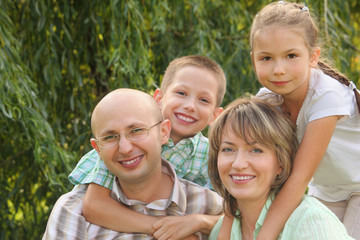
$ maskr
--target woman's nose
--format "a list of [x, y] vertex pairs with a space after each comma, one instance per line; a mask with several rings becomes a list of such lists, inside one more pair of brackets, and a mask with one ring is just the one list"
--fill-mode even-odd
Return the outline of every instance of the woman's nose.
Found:
[[240, 169], [247, 168], [249, 164], [248, 160], [247, 159], [246, 154], [239, 151], [236, 156], [236, 158], [232, 165], [234, 167], [232, 168]]

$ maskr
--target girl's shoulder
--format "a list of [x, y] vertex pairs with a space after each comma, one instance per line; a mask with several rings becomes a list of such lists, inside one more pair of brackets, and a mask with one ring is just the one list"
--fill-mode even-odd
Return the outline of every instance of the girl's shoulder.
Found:
[[337, 80], [323, 73], [320, 69], [316, 69], [312, 68], [311, 70], [311, 74], [309, 84], [309, 89], [319, 93], [329, 92], [330, 91], [334, 91], [343, 94], [348, 94], [348, 92], [353, 90], [351, 88], [341, 83]]
[[309, 121], [315, 120], [323, 117], [337, 115], [349, 116], [349, 117], [357, 115], [356, 107], [357, 109], [356, 100], [351, 86], [347, 86], [341, 83], [335, 79], [325, 74], [319, 69], [312, 69], [311, 73], [311, 77], [309, 83], [308, 91], [301, 111], [305, 117]]

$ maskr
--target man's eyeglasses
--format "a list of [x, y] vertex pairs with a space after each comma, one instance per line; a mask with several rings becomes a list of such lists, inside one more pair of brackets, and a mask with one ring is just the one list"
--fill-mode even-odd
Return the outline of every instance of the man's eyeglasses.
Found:
[[[143, 139], [147, 137], [150, 129], [160, 124], [162, 121], [159, 122], [147, 128], [135, 128], [125, 133], [125, 137], [130, 141], [138, 141]], [[96, 138], [96, 142], [100, 148], [110, 148], [114, 147], [119, 144], [121, 134], [114, 134], [112, 135], [104, 136], [97, 139]]]

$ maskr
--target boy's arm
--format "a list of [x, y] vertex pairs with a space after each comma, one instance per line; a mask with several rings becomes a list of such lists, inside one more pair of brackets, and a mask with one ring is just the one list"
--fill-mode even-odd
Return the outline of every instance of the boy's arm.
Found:
[[110, 190], [97, 184], [91, 183], [88, 188], [84, 198], [83, 207], [83, 214], [87, 221], [91, 222], [95, 224], [115, 231], [124, 232], [138, 232], [145, 233], [151, 235], [153, 234], [152, 224], [158, 220], [158, 218], [139, 213], [128, 208], [112, 198], [110, 197], [111, 192]]
[[276, 239], [282, 230], [289, 217], [299, 204], [308, 185], [327, 148], [335, 128], [335, 126], [339, 116], [332, 116], [312, 121], [307, 125], [303, 139], [300, 145], [294, 160], [292, 171], [288, 179], [273, 202], [266, 216], [262, 227], [256, 239], [263, 240]]
[[215, 215], [193, 214], [183, 216], [170, 216], [164, 217], [158, 220], [153, 226], [155, 231], [153, 235], [156, 239], [160, 240], [165, 239], [182, 239], [195, 233], [200, 232], [209, 235], [212, 229], [218, 220], [222, 215]]
[[93, 149], [83, 156], [78, 163], [75, 168], [68, 177], [70, 182], [75, 185], [83, 184], [96, 183], [107, 188], [111, 189], [112, 187], [114, 176], [108, 170], [95, 149]]

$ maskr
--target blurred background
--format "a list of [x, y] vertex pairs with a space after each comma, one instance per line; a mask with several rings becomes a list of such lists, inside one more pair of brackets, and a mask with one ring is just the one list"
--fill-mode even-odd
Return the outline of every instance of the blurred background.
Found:
[[[92, 109], [103, 95], [114, 89], [121, 87], [136, 88], [152, 94], [160, 82], [166, 67], [170, 61], [179, 56], [194, 54], [206, 55], [220, 64], [226, 73], [228, 84], [223, 106], [244, 93], [256, 93], [260, 86], [256, 79], [251, 63], [248, 35], [252, 20], [258, 10], [271, 1], [253, 0], [239, 1], [223, 0], [90, 0], [0, 0], [0, 239], [40, 239], [45, 229], [48, 217], [53, 205], [59, 196], [73, 188], [66, 178], [82, 155], [91, 149], [89, 140], [91, 136], [90, 119]], [[322, 54], [360, 87], [360, 1], [328, 0], [303, 1], [317, 17], [322, 37]]]

